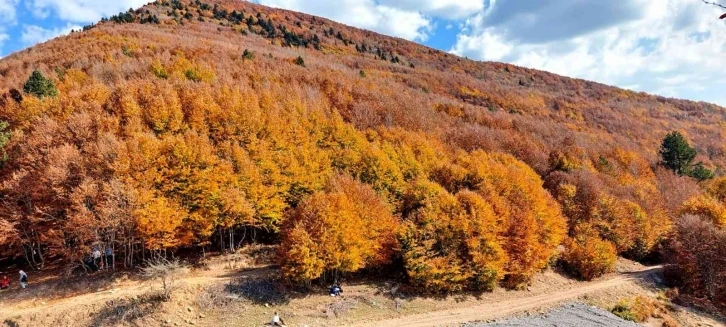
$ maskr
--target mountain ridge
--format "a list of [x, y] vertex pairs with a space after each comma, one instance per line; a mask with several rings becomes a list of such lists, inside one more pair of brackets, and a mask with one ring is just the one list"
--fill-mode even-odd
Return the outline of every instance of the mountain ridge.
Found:
[[[684, 101], [711, 105], [723, 108], [724, 107], [707, 101], [668, 97], [643, 91], [635, 91], [601, 82], [580, 78], [567, 76], [533, 68], [524, 67], [509, 63], [490, 61], [482, 61], [474, 60], [454, 54], [419, 43], [401, 38], [380, 33], [337, 22], [333, 20], [326, 18], [292, 10], [270, 7], [247, 1], [227, 0], [206, 0], [207, 3], [226, 5], [243, 10], [246, 8], [253, 9], [266, 13], [278, 11], [283, 13], [287, 13], [306, 18], [325, 24], [333, 25], [357, 31], [368, 36], [374, 35], [380, 38], [392, 39], [412, 46], [427, 49], [426, 54], [430, 54], [435, 53], [448, 58], [453, 56], [452, 61], [459, 61], [464, 60], [471, 63], [483, 65], [490, 65], [496, 67], [503, 65], [533, 73], [539, 73], [550, 74], [556, 77], [569, 79], [580, 82], [593, 84], [599, 86], [613, 88], [666, 100]], [[3, 58], [12, 58], [16, 55], [29, 51], [36, 46], [34, 46], [14, 52]], [[155, 3], [165, 1], [158, 1], [149, 3], [133, 11], [136, 12], [153, 7]], [[57, 38], [63, 38], [69, 35], [62, 35], [55, 38], [45, 41], [39, 44], [51, 42]], [[92, 24], [88, 26], [94, 26], [97, 24]]]

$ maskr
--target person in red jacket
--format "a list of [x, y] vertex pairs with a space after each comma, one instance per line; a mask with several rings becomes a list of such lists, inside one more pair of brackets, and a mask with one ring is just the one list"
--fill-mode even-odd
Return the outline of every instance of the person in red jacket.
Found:
[[8, 277], [6, 276], [4, 276], [0, 282], [0, 289], [5, 290], [3, 289], [8, 289], [9, 287], [10, 282]]

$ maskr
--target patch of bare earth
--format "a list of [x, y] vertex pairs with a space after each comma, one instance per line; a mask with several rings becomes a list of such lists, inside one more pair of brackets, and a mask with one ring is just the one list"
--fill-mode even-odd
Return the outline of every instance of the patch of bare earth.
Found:
[[[576, 281], [549, 269], [536, 276], [530, 287], [519, 291], [495, 290], [489, 293], [460, 295], [441, 298], [410, 296], [396, 291], [395, 281], [344, 283], [343, 297], [329, 297], [325, 289], [319, 288], [304, 292], [286, 287], [274, 281], [276, 271], [254, 256], [239, 254], [215, 258], [199, 265], [178, 282], [179, 286], [168, 303], [156, 298], [159, 285], [124, 279], [114, 280], [101, 289], [63, 299], [44, 299], [40, 294], [14, 302], [1, 300], [0, 323], [5, 322], [19, 326], [211, 326], [262, 326], [269, 321], [274, 312], [278, 312], [289, 326], [458, 326], [467, 322], [492, 320], [514, 315], [535, 315], [567, 302], [578, 301], [608, 309], [620, 299], [642, 294], [658, 294], [659, 268], [649, 268], [627, 261], [618, 262], [618, 272], [591, 282]], [[683, 312], [685, 322], [708, 318]]]

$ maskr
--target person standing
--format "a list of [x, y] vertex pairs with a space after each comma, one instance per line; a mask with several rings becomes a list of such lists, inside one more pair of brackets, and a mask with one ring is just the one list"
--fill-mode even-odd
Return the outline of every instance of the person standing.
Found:
[[19, 271], [20, 276], [20, 280], [21, 288], [24, 289], [27, 287], [28, 279], [28, 275], [22, 270]]
[[94, 263], [98, 265], [100, 261], [101, 255], [101, 253], [99, 249], [98, 248], [94, 248], [92, 252], [92, 257], [94, 261]]
[[101, 265], [102, 265], [101, 258], [102, 255], [100, 250], [96, 247], [94, 247], [92, 251], [91, 256], [93, 264], [92, 263], [91, 270], [95, 272], [99, 270]]
[[105, 253], [104, 257], [105, 265], [108, 269], [108, 267], [113, 267], [113, 249], [109, 246], [108, 245], [105, 249]]

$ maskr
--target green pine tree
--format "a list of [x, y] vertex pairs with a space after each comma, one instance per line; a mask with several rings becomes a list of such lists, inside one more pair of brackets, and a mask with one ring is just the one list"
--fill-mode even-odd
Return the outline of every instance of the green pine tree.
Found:
[[40, 98], [47, 97], [54, 97], [58, 95], [57, 89], [52, 80], [49, 79], [44, 76], [36, 69], [25, 84], [23, 89], [25, 93], [31, 94], [36, 96]]
[[715, 173], [711, 170], [703, 166], [704, 165], [700, 162], [693, 167], [689, 173], [689, 176], [700, 181], [702, 181], [712, 179], [715, 177]]
[[295, 60], [295, 64], [300, 66], [305, 67], [305, 63], [303, 58], [300, 56]]
[[254, 58], [254, 54], [250, 51], [247, 49], [245, 49], [243, 53], [242, 58], [245, 60], [253, 60]]
[[692, 163], [696, 155], [696, 150], [690, 146], [682, 134], [678, 132], [672, 132], [665, 137], [660, 148], [661, 162], [662, 165], [679, 175], [689, 175]]
[[5, 121], [0, 121], [0, 167], [4, 166], [8, 160], [9, 156], [6, 150], [11, 138], [12, 133], [9, 129], [9, 123]]

